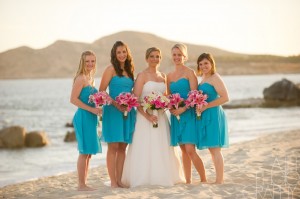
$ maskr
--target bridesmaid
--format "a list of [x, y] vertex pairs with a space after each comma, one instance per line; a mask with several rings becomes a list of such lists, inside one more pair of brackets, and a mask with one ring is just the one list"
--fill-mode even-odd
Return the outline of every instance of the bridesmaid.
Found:
[[[201, 182], [206, 182], [206, 176], [203, 162], [196, 152], [195, 145], [198, 143], [196, 134], [195, 113], [195, 109], [186, 109], [186, 107], [182, 107], [178, 109], [171, 109], [171, 145], [174, 146], [180, 145], [182, 153], [182, 158], [183, 162], [184, 172], [187, 184], [191, 184], [191, 170], [192, 162], [201, 178]], [[182, 98], [186, 99], [189, 91], [197, 89], [197, 78], [194, 71], [188, 67], [183, 64], [187, 59], [187, 47], [183, 44], [175, 44], [172, 49], [172, 59], [174, 63], [175, 67], [174, 71], [169, 73], [167, 77], [168, 93], [179, 93]], [[180, 115], [180, 120], [179, 122], [175, 116]]]
[[216, 173], [216, 179], [215, 183], [219, 184], [223, 183], [224, 164], [223, 157], [221, 152], [221, 148], [229, 146], [227, 124], [226, 116], [223, 110], [221, 105], [229, 101], [228, 93], [225, 85], [220, 76], [216, 71], [215, 62], [212, 55], [207, 53], [203, 53], [198, 57], [197, 64], [197, 68], [198, 72], [202, 77], [202, 81], [198, 86], [198, 90], [202, 90], [204, 94], [208, 94], [208, 100], [207, 98], [208, 105], [196, 111], [201, 112], [201, 119], [196, 121], [199, 138], [199, 142], [197, 146], [198, 149], [203, 149], [208, 148], [211, 154], [212, 160], [213, 161]]
[[103, 74], [99, 90], [104, 92], [109, 87], [109, 95], [114, 99], [112, 105], [104, 106], [103, 109], [103, 114], [102, 133], [104, 141], [108, 143], [107, 157], [106, 158], [108, 172], [111, 182], [111, 187], [115, 188], [118, 187], [126, 187], [121, 182], [121, 180], [125, 158], [125, 153], [127, 145], [132, 142], [132, 136], [134, 131], [136, 115], [135, 109], [132, 109], [128, 114], [127, 120], [123, 118], [123, 113], [125, 109], [114, 101], [119, 94], [123, 92], [132, 92], [134, 81], [134, 65], [130, 51], [127, 45], [121, 41], [117, 41], [113, 46], [111, 53], [111, 64], [105, 70]]
[[94, 76], [96, 69], [96, 57], [94, 53], [90, 51], [86, 51], [82, 53], [78, 69], [75, 77], [74, 78], [73, 86], [70, 99], [71, 103], [78, 107], [78, 108], [73, 119], [73, 123], [78, 144], [79, 155], [77, 163], [78, 179], [78, 191], [90, 191], [94, 189], [86, 185], [86, 183], [88, 172], [89, 162], [92, 154], [95, 154], [101, 152], [101, 144], [98, 138], [97, 129], [98, 120], [97, 119], [97, 115], [102, 112], [99, 108], [94, 108], [92, 104], [88, 103], [89, 95], [93, 94], [97, 92], [97, 90], [94, 86]]

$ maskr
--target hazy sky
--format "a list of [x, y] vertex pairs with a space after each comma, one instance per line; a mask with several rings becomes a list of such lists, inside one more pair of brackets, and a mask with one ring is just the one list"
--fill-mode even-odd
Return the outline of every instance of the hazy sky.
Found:
[[254, 54], [295, 55], [300, 54], [300, 0], [181, 0], [65, 0], [0, 0], [0, 52], [25, 45], [36, 49], [43, 48], [58, 40], [76, 41], [90, 43], [100, 38], [120, 31], [129, 30], [152, 33], [158, 36], [175, 41], [194, 44], [207, 45], [235, 52]]

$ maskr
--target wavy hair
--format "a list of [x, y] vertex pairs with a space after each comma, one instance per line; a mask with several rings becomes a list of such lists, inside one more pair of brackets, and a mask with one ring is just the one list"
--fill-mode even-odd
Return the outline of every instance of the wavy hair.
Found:
[[123, 76], [123, 70], [120, 65], [120, 63], [117, 58], [116, 52], [118, 47], [120, 46], [124, 46], [126, 49], [127, 53], [127, 57], [125, 61], [124, 69], [128, 75], [133, 81], [134, 79], [134, 65], [132, 56], [130, 50], [126, 44], [124, 42], [120, 41], [116, 41], [111, 50], [111, 63], [113, 66], [118, 76]]
[[89, 50], [82, 52], [79, 64], [78, 69], [74, 78], [73, 83], [74, 83], [76, 78], [80, 75], [82, 74], [87, 75], [88, 75], [88, 71], [87, 73], [85, 62], [86, 62], [86, 57], [91, 55], [95, 57], [95, 67], [91, 73], [92, 83], [94, 83], [94, 75], [96, 72], [96, 56], [94, 52], [90, 50]]

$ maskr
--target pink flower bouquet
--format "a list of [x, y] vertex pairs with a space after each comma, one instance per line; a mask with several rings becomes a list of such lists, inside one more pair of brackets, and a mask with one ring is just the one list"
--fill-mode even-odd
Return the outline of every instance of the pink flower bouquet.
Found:
[[[176, 94], [170, 94], [168, 97], [169, 101], [170, 99], [168, 107], [170, 109], [178, 109], [179, 107], [183, 107], [185, 106], [185, 102], [183, 98], [181, 97], [179, 93], [174, 93]], [[180, 115], [177, 115], [176, 117], [178, 120], [179, 122], [180, 120]]]
[[124, 113], [124, 118], [127, 119], [128, 112], [130, 112], [133, 107], [137, 107], [139, 106], [138, 99], [138, 98], [134, 96], [134, 95], [128, 92], [124, 92], [120, 93], [116, 98], [116, 101], [118, 104], [126, 107], [126, 111]]
[[187, 108], [190, 107], [196, 107], [197, 119], [200, 119], [201, 117], [201, 113], [197, 111], [197, 109], [201, 109], [202, 107], [207, 105], [208, 103], [206, 101], [208, 97], [206, 94], [203, 94], [203, 91], [199, 90], [193, 90], [188, 93], [188, 97], [185, 102]]
[[[112, 103], [112, 100], [110, 96], [104, 91], [99, 91], [101, 92], [98, 92], [89, 96], [89, 101], [87, 102], [92, 103], [94, 103], [96, 108], [102, 108], [103, 105], [108, 105]], [[99, 118], [99, 120], [102, 121], [102, 116], [100, 113]]]
[[[143, 109], [146, 113], [147, 109], [149, 109], [153, 111], [152, 113], [157, 117], [158, 117], [158, 110], [165, 109], [168, 107], [169, 100], [167, 97], [160, 93], [156, 92], [153, 92], [149, 95], [144, 97], [144, 98], [141, 105], [143, 106]], [[153, 126], [155, 128], [159, 127], [158, 126], [158, 123], [154, 123]]]

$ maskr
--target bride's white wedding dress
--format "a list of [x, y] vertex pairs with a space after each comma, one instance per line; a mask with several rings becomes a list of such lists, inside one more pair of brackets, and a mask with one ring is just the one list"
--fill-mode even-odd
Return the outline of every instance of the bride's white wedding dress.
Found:
[[[137, 116], [135, 130], [132, 143], [129, 145], [124, 165], [122, 179], [122, 183], [130, 187], [134, 187], [142, 185], [154, 185], [171, 186], [177, 183], [183, 182], [184, 177], [178, 153], [178, 149], [170, 146], [170, 126], [169, 121], [165, 113], [161, 109], [158, 113], [158, 127], [153, 129], [153, 124], [137, 111]], [[152, 91], [164, 93], [166, 89], [164, 82], [147, 81], [144, 86], [141, 97], [143, 97], [151, 93]]]

